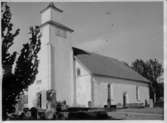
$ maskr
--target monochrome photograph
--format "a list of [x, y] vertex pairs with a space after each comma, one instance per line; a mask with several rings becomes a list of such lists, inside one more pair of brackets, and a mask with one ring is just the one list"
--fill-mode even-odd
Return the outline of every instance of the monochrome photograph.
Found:
[[2, 121], [39, 120], [160, 120], [164, 121], [164, 104], [165, 100], [164, 93], [164, 16], [164, 1], [121, 1], [79, 2], [58, 2], [54, 1], [48, 2], [13, 2], [1, 2], [1, 40], [2, 92], [2, 103]]

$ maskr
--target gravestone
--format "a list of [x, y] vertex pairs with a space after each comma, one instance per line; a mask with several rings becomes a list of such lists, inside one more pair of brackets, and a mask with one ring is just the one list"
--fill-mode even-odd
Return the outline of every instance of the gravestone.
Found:
[[149, 102], [149, 107], [152, 108], [154, 107], [153, 100], [154, 99], [150, 99]]

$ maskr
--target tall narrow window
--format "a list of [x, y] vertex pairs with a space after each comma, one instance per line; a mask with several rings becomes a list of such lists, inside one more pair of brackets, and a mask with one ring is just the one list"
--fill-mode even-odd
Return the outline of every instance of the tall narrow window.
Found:
[[112, 82], [111, 87], [111, 98], [113, 102], [114, 100], [114, 86], [113, 88], [114, 84]]
[[111, 87], [109, 83], [107, 86], [107, 94], [108, 92], [107, 96], [108, 94], [107, 101], [108, 106], [112, 105], [111, 104]]
[[139, 88], [140, 87], [136, 86], [136, 99], [139, 100]]
[[81, 72], [79, 68], [77, 68], [77, 76], [80, 76], [81, 74]]

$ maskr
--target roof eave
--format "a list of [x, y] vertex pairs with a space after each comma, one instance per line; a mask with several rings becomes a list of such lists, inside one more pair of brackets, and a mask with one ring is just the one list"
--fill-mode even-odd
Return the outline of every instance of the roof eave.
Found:
[[48, 20], [50, 21], [47, 21], [44, 23], [40, 25], [40, 28], [46, 25], [47, 24], [53, 25], [57, 27], [61, 28], [70, 32], [74, 32], [74, 30], [64, 25], [59, 23], [52, 20]]
[[149, 81], [137, 80], [128, 78], [118, 77], [110, 75], [96, 74], [98, 73], [92, 73], [93, 76], [97, 76], [100, 77], [98, 76], [103, 77], [108, 77], [112, 78], [119, 79], [127, 80], [140, 82], [148, 84], [152, 83]]

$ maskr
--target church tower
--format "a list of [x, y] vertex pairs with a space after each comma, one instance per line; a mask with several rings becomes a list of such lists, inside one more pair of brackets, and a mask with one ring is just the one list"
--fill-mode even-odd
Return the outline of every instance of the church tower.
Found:
[[[39, 13], [41, 13], [41, 23], [40, 27], [42, 35], [41, 40], [41, 49], [39, 53], [39, 59], [40, 61], [38, 71], [39, 69], [39, 73], [37, 75], [36, 82], [40, 82], [40, 89], [35, 89], [45, 93], [46, 91], [47, 90], [52, 89], [56, 90], [56, 97], [58, 101], [61, 101], [66, 100], [66, 101], [68, 105], [72, 105], [73, 103], [73, 94], [74, 96], [73, 89], [74, 85], [73, 84], [73, 56], [72, 47], [70, 39], [70, 36], [73, 31], [73, 30], [66, 26], [62, 24], [61, 23], [61, 16], [63, 12], [63, 11], [55, 6], [54, 3], [49, 3], [49, 5]], [[42, 108], [45, 108], [46, 104], [45, 103], [46, 93], [44, 97], [42, 94]]]

